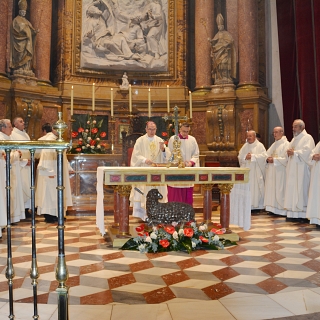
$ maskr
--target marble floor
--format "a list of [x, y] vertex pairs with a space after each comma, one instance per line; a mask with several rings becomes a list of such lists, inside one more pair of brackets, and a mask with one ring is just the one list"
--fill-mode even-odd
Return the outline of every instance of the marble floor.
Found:
[[[191, 254], [173, 252], [157, 254], [144, 254], [112, 248], [110, 239], [102, 237], [95, 225], [95, 216], [68, 216], [66, 221], [65, 236], [67, 265], [69, 273], [69, 309], [70, 319], [85, 320], [95, 319], [132, 320], [144, 318], [161, 320], [174, 319], [235, 319], [239, 320], [278, 319], [320, 319], [320, 230], [311, 225], [285, 221], [283, 217], [262, 213], [252, 216], [252, 227], [248, 232], [232, 225], [232, 230], [241, 236], [237, 246], [218, 251], [196, 251]], [[40, 216], [37, 220], [37, 256], [39, 273], [38, 290], [39, 314], [42, 320], [57, 319], [57, 302], [55, 272], [57, 257], [57, 233], [56, 224], [46, 224]], [[13, 227], [13, 260], [15, 272], [13, 297], [15, 319], [31, 319], [33, 314], [32, 289], [29, 273], [31, 262], [31, 230], [29, 221], [23, 221]], [[5, 276], [6, 264], [6, 232], [4, 232], [0, 244], [0, 319], [6, 319], [9, 313], [7, 280]], [[214, 212], [212, 221], [219, 222], [219, 215]], [[112, 216], [106, 216], [106, 226], [112, 222]], [[136, 222], [134, 218], [130, 218], [131, 224]], [[201, 221], [201, 216], [197, 214], [197, 219]]]

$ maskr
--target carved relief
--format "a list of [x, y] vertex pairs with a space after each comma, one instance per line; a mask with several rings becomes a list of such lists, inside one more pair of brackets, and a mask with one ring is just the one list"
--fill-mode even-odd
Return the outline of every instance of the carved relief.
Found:
[[247, 131], [252, 130], [254, 130], [253, 125], [253, 119], [254, 113], [252, 109], [248, 109], [241, 111], [238, 113], [240, 125], [240, 143], [243, 144], [245, 143], [246, 139], [246, 135]]

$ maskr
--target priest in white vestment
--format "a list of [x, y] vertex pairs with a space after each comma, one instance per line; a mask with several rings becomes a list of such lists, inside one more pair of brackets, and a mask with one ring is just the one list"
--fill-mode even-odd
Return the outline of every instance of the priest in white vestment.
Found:
[[[22, 180], [21, 181], [24, 199], [25, 209], [31, 209], [31, 175], [30, 158], [30, 154], [29, 150], [23, 149], [19, 151], [21, 151], [21, 158], [27, 162], [25, 166], [21, 168], [21, 176]], [[30, 138], [28, 134], [25, 130], [25, 124], [23, 118], [19, 117], [15, 117], [13, 121], [14, 128], [11, 134], [11, 139], [15, 141], [30, 141]]]
[[[21, 168], [27, 164], [27, 161], [21, 159], [21, 152], [17, 150], [12, 150], [10, 154], [10, 162], [11, 166], [10, 177], [10, 187], [11, 185], [10, 195], [11, 205], [10, 203], [11, 215], [11, 223], [15, 223], [20, 221], [21, 219], [25, 219], [25, 212], [23, 192], [21, 180]], [[0, 122], [0, 140], [11, 140], [12, 126], [10, 119], [2, 119]], [[2, 153], [5, 151], [1, 150], [0, 152]]]
[[286, 183], [284, 207], [287, 211], [287, 220], [290, 220], [299, 218], [306, 219], [306, 212], [307, 208], [310, 179], [309, 157], [311, 152], [315, 146], [313, 137], [306, 132], [304, 122], [300, 119], [298, 119], [293, 122], [293, 138], [288, 146], [287, 155], [288, 163], [286, 173]]
[[309, 163], [311, 167], [311, 176], [307, 207], [306, 216], [310, 221], [310, 224], [315, 224], [320, 227], [320, 162], [319, 164], [320, 158], [320, 141], [312, 151], [309, 157]]
[[[57, 154], [55, 149], [42, 149], [41, 151], [39, 163], [37, 169], [37, 179], [35, 197], [35, 204], [37, 208], [37, 215], [45, 214], [45, 222], [52, 223], [57, 221], [58, 214], [57, 191]], [[69, 167], [69, 163], [66, 156], [66, 150], [63, 153], [63, 176], [64, 196], [64, 205], [63, 210], [65, 216], [68, 206], [72, 206], [72, 199], [69, 173], [72, 169]], [[52, 131], [51, 125], [47, 123], [41, 127], [45, 135], [37, 140], [57, 140], [56, 136]]]
[[273, 130], [273, 134], [275, 141], [266, 152], [267, 162], [266, 168], [265, 189], [264, 205], [267, 211], [279, 215], [286, 216], [286, 211], [284, 208], [285, 187], [286, 181], [287, 151], [289, 143], [287, 139], [284, 135], [284, 131], [282, 127], [275, 127]]
[[[180, 127], [178, 136], [181, 143], [180, 147], [181, 155], [186, 167], [199, 167], [199, 148], [196, 140], [193, 136], [189, 135], [190, 127], [189, 123], [182, 123], [181, 127]], [[188, 185], [168, 185], [168, 202], [172, 202], [174, 201], [187, 203], [193, 206], [193, 190], [194, 184]], [[174, 141], [175, 136], [172, 136], [169, 140], [168, 146], [172, 154]]]
[[265, 181], [265, 169], [266, 161], [265, 152], [266, 150], [263, 144], [256, 139], [256, 132], [252, 130], [247, 132], [247, 141], [242, 147], [239, 152], [238, 158], [240, 167], [245, 168], [250, 168], [249, 177], [249, 183], [251, 198], [251, 210], [256, 210], [264, 208], [264, 195], [265, 191], [264, 187]]
[[[146, 134], [136, 140], [131, 158], [131, 167], [149, 167], [157, 163], [166, 163], [170, 157], [171, 154], [169, 149], [165, 145], [163, 139], [155, 135], [157, 128], [155, 123], [151, 121], [148, 121], [146, 127]], [[153, 188], [157, 188], [164, 198], [160, 202], [167, 202], [167, 185], [150, 186], [138, 184], [140, 185], [133, 185], [130, 196], [130, 206], [133, 207], [133, 216], [144, 220], [147, 218], [146, 211], [146, 197], [148, 192]], [[133, 188], [137, 187], [141, 191], [139, 192]]]

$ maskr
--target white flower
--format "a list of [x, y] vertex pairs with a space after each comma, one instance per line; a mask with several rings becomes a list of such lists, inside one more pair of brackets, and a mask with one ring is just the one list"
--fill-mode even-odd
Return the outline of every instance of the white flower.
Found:
[[85, 149], [87, 147], [83, 146], [82, 145], [82, 149]]
[[155, 232], [152, 232], [150, 235], [151, 239], [157, 239], [157, 236]]
[[88, 137], [88, 141], [91, 141], [93, 139], [90, 137]]
[[216, 234], [213, 238], [214, 241], [219, 241], [219, 236], [217, 235]]
[[141, 253], [145, 253], [146, 251], [146, 244], [140, 244], [138, 247], [138, 248]]
[[87, 124], [90, 124], [90, 121], [87, 121]]
[[178, 222], [172, 222], [172, 226], [176, 227], [178, 224]]
[[196, 244], [193, 240], [192, 242], [192, 248], [195, 248], [196, 246]]
[[86, 144], [86, 147], [89, 148], [91, 146], [88, 144]]
[[96, 120], [93, 120], [93, 124], [96, 124]]
[[153, 226], [152, 228], [155, 233], [158, 229], [156, 226]]
[[[172, 234], [172, 237], [176, 240], [178, 240], [179, 237], [177, 231], [173, 231], [175, 232]], [[181, 229], [180, 228], [180, 230], [181, 230]]]
[[94, 149], [96, 147], [94, 146], [90, 146], [91, 149]]
[[189, 225], [193, 228], [195, 228], [196, 227], [196, 223], [194, 222], [193, 222]]
[[90, 131], [87, 129], [85, 129], [85, 132], [88, 133]]
[[96, 146], [98, 147], [96, 148], [101, 149], [101, 146], [99, 145]]
[[100, 137], [99, 139], [97, 136], [96, 141], [100, 141]]
[[151, 237], [149, 236], [147, 236], [145, 240], [145, 242], [147, 242], [151, 243], [152, 241]]
[[205, 223], [204, 225], [200, 225], [199, 228], [200, 231], [204, 231], [207, 230], [207, 226]]
[[184, 235], [184, 230], [182, 229], [183, 228], [179, 229], [179, 233], [178, 231], [179, 235]]
[[84, 139], [80, 138], [77, 140], [81, 141]]

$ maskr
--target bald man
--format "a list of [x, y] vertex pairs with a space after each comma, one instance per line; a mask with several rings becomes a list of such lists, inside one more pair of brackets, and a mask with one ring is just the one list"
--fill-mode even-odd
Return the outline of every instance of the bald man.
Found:
[[265, 204], [266, 211], [279, 215], [286, 216], [286, 211], [284, 208], [285, 184], [286, 184], [286, 173], [287, 159], [286, 154], [288, 147], [289, 143], [287, 139], [284, 135], [284, 131], [282, 127], [275, 127], [273, 130], [273, 134], [275, 141], [266, 152], [267, 162], [266, 168], [265, 189], [264, 206]]
[[286, 183], [284, 207], [287, 209], [287, 221], [299, 221], [306, 222], [306, 215], [310, 178], [310, 168], [308, 164], [310, 154], [315, 147], [314, 138], [305, 131], [305, 123], [300, 119], [296, 119], [293, 123], [292, 127], [294, 136], [289, 145], [287, 152], [287, 157], [288, 161], [286, 173], [287, 178]]
[[247, 132], [247, 140], [239, 152], [238, 158], [240, 167], [250, 168], [249, 178], [249, 182], [251, 198], [251, 210], [259, 210], [264, 208], [264, 195], [265, 191], [264, 187], [265, 171], [265, 154], [264, 154], [266, 150], [263, 144], [256, 139], [256, 132], [252, 130]]

